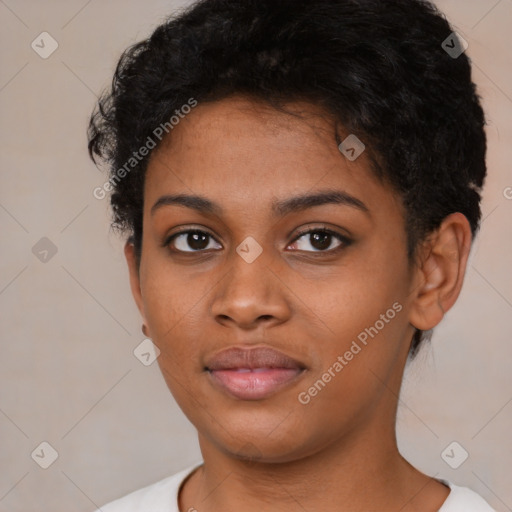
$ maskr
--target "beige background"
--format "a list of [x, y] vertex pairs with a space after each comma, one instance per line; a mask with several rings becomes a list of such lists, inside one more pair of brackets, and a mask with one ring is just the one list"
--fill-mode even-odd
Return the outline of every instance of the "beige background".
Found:
[[[86, 124], [99, 92], [108, 85], [121, 50], [149, 34], [164, 17], [183, 3], [168, 1], [0, 0], [0, 112], [1, 161], [0, 214], [1, 231], [0, 294], [1, 321], [0, 392], [0, 512], [87, 511], [201, 460], [194, 430], [175, 404], [155, 364], [145, 367], [132, 353], [143, 339], [138, 312], [130, 294], [121, 240], [109, 233], [107, 203], [94, 198], [91, 191], [105, 181], [86, 154]], [[475, 243], [462, 295], [435, 333], [432, 346], [425, 349], [407, 372], [399, 415], [398, 430], [400, 448], [411, 462], [426, 472], [475, 489], [500, 512], [512, 510], [511, 447], [512, 407], [510, 321], [512, 310], [511, 234], [512, 188], [512, 60], [510, 52], [512, 0], [438, 0], [438, 4], [466, 40], [489, 123], [488, 178], [484, 196], [482, 230]], [[441, 459], [441, 453], [454, 439], [469, 452], [469, 458], [457, 469], [452, 469]], [[30, 44], [43, 31], [49, 32], [60, 46], [48, 59], [41, 59]], [[47, 469], [40, 468], [30, 455], [45, 440], [58, 451], [58, 459]], [[48, 237], [59, 251], [44, 264], [31, 251], [42, 237]]]

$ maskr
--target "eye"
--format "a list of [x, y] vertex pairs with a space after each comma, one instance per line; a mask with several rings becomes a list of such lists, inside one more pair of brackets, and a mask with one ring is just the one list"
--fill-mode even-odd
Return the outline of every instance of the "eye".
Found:
[[[314, 228], [300, 232], [292, 245], [296, 245], [298, 250], [309, 252], [335, 252], [351, 244], [351, 240], [342, 234], [335, 232], [327, 228]], [[338, 245], [333, 248], [331, 246], [334, 241], [338, 241]], [[315, 249], [312, 251], [307, 249], [308, 244]], [[301, 241], [302, 237], [305, 239]]]
[[[174, 234], [165, 240], [164, 246], [175, 245], [176, 249], [171, 249], [176, 252], [190, 252], [188, 253], [199, 252], [208, 249], [208, 239], [213, 239], [212, 235], [204, 231], [198, 230], [186, 230]], [[187, 247], [193, 249], [187, 251]]]
[[[298, 236], [294, 241], [295, 249], [308, 252], [335, 252], [349, 245], [353, 241], [341, 234], [324, 227], [318, 228], [301, 231]], [[213, 236], [205, 231], [194, 229], [179, 231], [164, 240], [163, 247], [171, 246], [171, 250], [175, 252], [190, 253], [201, 252], [210, 249], [216, 249], [222, 247], [209, 247], [210, 240], [215, 240]], [[331, 246], [336, 240], [339, 244], [332, 248]], [[307, 249], [308, 243], [313, 247], [312, 251]]]

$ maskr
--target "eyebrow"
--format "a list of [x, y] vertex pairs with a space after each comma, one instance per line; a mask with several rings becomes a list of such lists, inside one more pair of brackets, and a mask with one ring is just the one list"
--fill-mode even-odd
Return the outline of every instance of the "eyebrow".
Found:
[[[275, 216], [284, 216], [290, 213], [302, 211], [314, 207], [329, 204], [334, 204], [352, 207], [357, 209], [369, 215], [369, 208], [359, 199], [343, 191], [337, 190], [322, 190], [314, 193], [304, 194], [281, 200], [277, 200], [272, 203], [272, 210]], [[183, 194], [161, 196], [150, 209], [151, 216], [162, 207], [170, 205], [176, 205], [185, 207], [196, 210], [202, 213], [221, 216], [223, 211], [220, 205], [203, 196]]]

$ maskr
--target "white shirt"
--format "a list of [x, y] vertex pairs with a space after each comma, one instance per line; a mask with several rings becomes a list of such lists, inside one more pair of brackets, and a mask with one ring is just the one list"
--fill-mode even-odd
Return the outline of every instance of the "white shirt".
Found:
[[[180, 512], [178, 506], [178, 495], [181, 484], [199, 466], [196, 465], [148, 486], [137, 490], [100, 508], [94, 512]], [[442, 479], [442, 482], [450, 488], [451, 492], [438, 512], [495, 512], [480, 495], [467, 488], [457, 486]]]

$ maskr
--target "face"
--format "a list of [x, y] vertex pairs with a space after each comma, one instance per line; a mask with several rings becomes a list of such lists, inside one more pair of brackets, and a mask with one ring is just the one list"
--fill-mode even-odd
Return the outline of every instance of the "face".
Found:
[[302, 115], [292, 116], [237, 96], [213, 103], [199, 105], [177, 125], [149, 160], [144, 193], [143, 245], [140, 269], [131, 264], [132, 290], [152, 340], [161, 351], [158, 362], [165, 379], [178, 404], [197, 429], [202, 443], [233, 456], [255, 456], [273, 462], [294, 460], [340, 444], [352, 434], [393, 429], [396, 398], [413, 330], [409, 318], [413, 274], [407, 259], [404, 213], [397, 195], [372, 175], [365, 152], [352, 162], [336, 146], [333, 124], [311, 105], [296, 103], [287, 106]]

